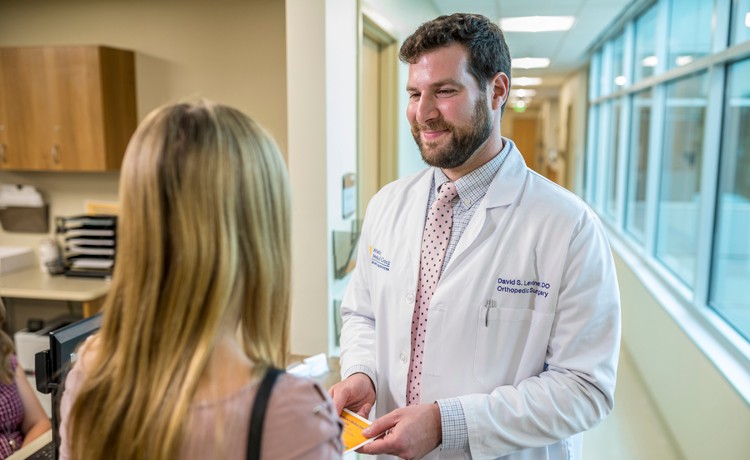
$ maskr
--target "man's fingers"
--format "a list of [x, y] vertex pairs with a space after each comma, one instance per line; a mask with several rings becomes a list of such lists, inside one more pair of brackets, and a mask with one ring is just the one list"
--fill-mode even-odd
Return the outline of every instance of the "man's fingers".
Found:
[[372, 404], [366, 403], [361, 406], [361, 407], [357, 413], [359, 415], [364, 418], [368, 418], [370, 412], [372, 408]]
[[378, 435], [394, 427], [397, 418], [392, 415], [394, 413], [389, 413], [375, 420], [367, 429], [363, 431], [363, 434], [368, 437], [373, 437]]
[[341, 414], [347, 402], [347, 397], [344, 395], [349, 393], [341, 389], [337, 389], [336, 387], [332, 387], [329, 391], [329, 394], [335, 406], [337, 414]]

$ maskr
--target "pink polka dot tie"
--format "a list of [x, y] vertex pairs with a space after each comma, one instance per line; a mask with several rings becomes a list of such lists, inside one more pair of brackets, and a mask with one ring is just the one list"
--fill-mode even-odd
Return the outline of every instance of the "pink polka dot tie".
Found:
[[407, 405], [419, 404], [420, 400], [421, 377], [424, 354], [424, 345], [429, 305], [440, 277], [445, 256], [451, 233], [453, 208], [451, 202], [457, 195], [457, 190], [453, 182], [447, 182], [441, 186], [438, 198], [434, 202], [427, 217], [423, 235], [418, 286], [412, 323], [411, 341], [412, 347], [410, 365], [408, 375], [406, 397]]

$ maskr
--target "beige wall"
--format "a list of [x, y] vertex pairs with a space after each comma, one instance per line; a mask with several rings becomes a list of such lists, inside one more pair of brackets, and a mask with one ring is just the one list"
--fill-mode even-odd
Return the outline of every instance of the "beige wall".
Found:
[[583, 192], [583, 168], [584, 164], [587, 103], [587, 69], [583, 69], [573, 74], [566, 80], [561, 88], [559, 97], [560, 123], [558, 146], [565, 154], [565, 174], [566, 180], [564, 185], [569, 189], [582, 196]]
[[615, 250], [615, 258], [622, 303], [622, 316], [623, 344], [632, 358], [654, 403], [686, 460], [748, 458], [750, 419], [747, 403], [718, 371], [704, 353], [673, 319], [648, 286], [657, 287], [660, 283], [646, 277], [649, 271], [630, 255], [625, 262], [626, 255]]
[[[152, 109], [164, 103], [186, 97], [202, 96], [235, 106], [254, 117], [275, 136], [283, 152], [287, 150], [285, 3], [279, 0], [227, 0], [208, 2], [176, 0], [135, 1], [36, 0], [32, 2], [0, 2], [0, 46], [98, 44], [130, 49], [136, 51], [136, 74], [138, 114], [140, 120]], [[0, 173], [0, 182], [9, 183], [19, 182], [32, 184], [40, 188], [51, 204], [51, 215], [69, 215], [83, 212], [85, 199], [117, 200], [118, 174], [24, 173]], [[36, 247], [44, 235], [0, 231], [0, 244]]]
[[0, 2], [0, 46], [99, 44], [135, 50], [136, 62], [139, 119], [161, 104], [188, 96], [202, 96], [233, 105], [254, 117], [272, 133], [286, 151], [286, 95], [285, 8], [283, 0], [222, 0], [218, 2], [191, 0], [170, 0], [148, 1], [36, 0], [32, 2]]

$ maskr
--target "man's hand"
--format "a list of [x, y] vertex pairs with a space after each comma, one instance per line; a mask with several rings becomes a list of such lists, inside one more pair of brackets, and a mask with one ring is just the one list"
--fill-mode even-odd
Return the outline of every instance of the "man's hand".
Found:
[[345, 407], [361, 416], [367, 418], [375, 402], [376, 393], [373, 383], [367, 375], [363, 373], [355, 373], [344, 380], [332, 386], [329, 390], [329, 394], [333, 401], [336, 408], [337, 414], [341, 414]]
[[372, 424], [363, 434], [370, 437], [386, 432], [385, 436], [374, 441], [362, 447], [357, 451], [366, 454], [385, 454], [394, 455], [404, 459], [419, 459], [440, 445], [442, 438], [440, 410], [437, 403], [410, 406], [397, 409], [375, 420]]

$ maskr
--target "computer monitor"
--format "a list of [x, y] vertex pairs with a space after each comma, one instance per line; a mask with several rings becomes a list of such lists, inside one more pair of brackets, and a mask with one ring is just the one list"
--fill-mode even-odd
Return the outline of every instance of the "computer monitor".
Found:
[[37, 390], [43, 393], [52, 393], [52, 422], [53, 440], [55, 451], [59, 450], [60, 401], [66, 377], [72, 363], [76, 361], [76, 355], [78, 348], [86, 338], [99, 330], [101, 323], [101, 313], [75, 322], [74, 322], [49, 332], [50, 342], [50, 349], [36, 354], [35, 358], [36, 378]]

